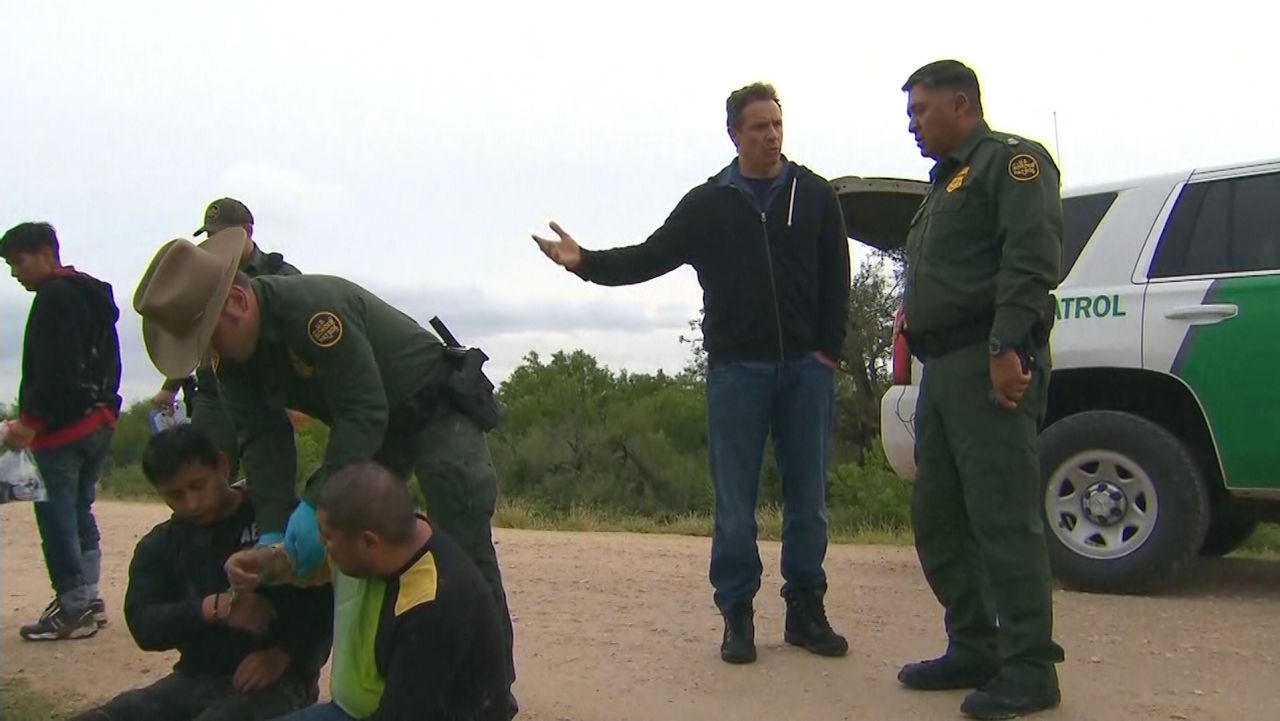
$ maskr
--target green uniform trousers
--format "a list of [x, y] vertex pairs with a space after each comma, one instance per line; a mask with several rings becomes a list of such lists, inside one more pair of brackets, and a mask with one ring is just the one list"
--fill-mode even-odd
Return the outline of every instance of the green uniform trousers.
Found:
[[407, 433], [389, 431], [376, 460], [406, 479], [411, 472], [416, 476], [426, 503], [427, 514], [447, 533], [452, 536], [475, 563], [490, 587], [501, 617], [508, 659], [509, 678], [514, 682], [513, 630], [496, 552], [492, 539], [492, 518], [496, 506], [498, 482], [485, 435], [471, 420], [446, 402], [441, 404], [426, 425]]
[[1041, 491], [1037, 436], [1045, 411], [1050, 363], [1047, 348], [1034, 361], [1032, 382], [1017, 410], [1008, 412], [995, 404], [990, 376], [988, 344], [984, 341], [926, 361], [915, 415], [918, 469], [912, 495], [912, 520], [916, 546], [925, 577], [944, 609], [949, 655], [964, 663], [999, 666], [1001, 673], [1029, 684], [1057, 684], [1054, 664], [1063, 661], [1063, 650], [1052, 639], [1053, 617], [1050, 570], [1040, 513]]

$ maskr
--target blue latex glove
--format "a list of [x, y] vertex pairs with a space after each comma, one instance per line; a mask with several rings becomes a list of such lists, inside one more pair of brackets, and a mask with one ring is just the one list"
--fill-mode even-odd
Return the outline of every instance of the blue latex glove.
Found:
[[289, 518], [284, 537], [284, 548], [294, 561], [296, 573], [304, 576], [313, 571], [323, 559], [325, 551], [320, 536], [315, 509], [307, 501], [300, 501]]
[[284, 534], [279, 532], [273, 532], [271, 533], [261, 534], [258, 541], [257, 546], [270, 546], [276, 544], [283, 543], [284, 539]]

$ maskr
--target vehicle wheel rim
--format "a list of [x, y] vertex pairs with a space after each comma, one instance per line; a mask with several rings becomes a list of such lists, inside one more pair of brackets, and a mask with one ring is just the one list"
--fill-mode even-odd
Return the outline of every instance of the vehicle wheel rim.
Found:
[[1159, 506], [1155, 486], [1141, 466], [1125, 455], [1112, 451], [1093, 449], [1073, 455], [1055, 469], [1046, 487], [1044, 503], [1049, 526], [1058, 539], [1074, 553], [1091, 559], [1106, 560], [1126, 556], [1142, 546], [1154, 530], [1158, 518]]

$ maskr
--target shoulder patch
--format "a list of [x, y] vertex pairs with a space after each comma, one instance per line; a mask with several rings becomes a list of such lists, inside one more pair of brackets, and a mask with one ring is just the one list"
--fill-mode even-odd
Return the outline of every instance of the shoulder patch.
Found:
[[1020, 139], [1015, 137], [1008, 137], [1005, 142], [1011, 146], [1015, 146], [1020, 143]]
[[961, 188], [966, 180], [972, 166], [965, 165], [951, 178], [946, 187], [946, 192], [951, 193]]
[[343, 324], [335, 313], [328, 311], [322, 311], [314, 314], [308, 322], [307, 329], [308, 336], [314, 345], [323, 348], [333, 347], [340, 342], [343, 336]]
[[1011, 158], [1008, 165], [1008, 170], [1010, 177], [1019, 182], [1027, 182], [1036, 179], [1040, 174], [1040, 169], [1038, 161], [1031, 155], [1024, 153], [1020, 153]]

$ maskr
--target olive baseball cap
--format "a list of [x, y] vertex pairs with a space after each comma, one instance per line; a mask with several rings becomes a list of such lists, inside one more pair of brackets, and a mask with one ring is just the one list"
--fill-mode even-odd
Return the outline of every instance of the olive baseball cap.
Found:
[[203, 225], [194, 232], [194, 237], [205, 233], [213, 235], [224, 229], [247, 224], [251, 225], [255, 222], [252, 214], [245, 204], [233, 198], [225, 197], [212, 202], [207, 206], [203, 219]]

